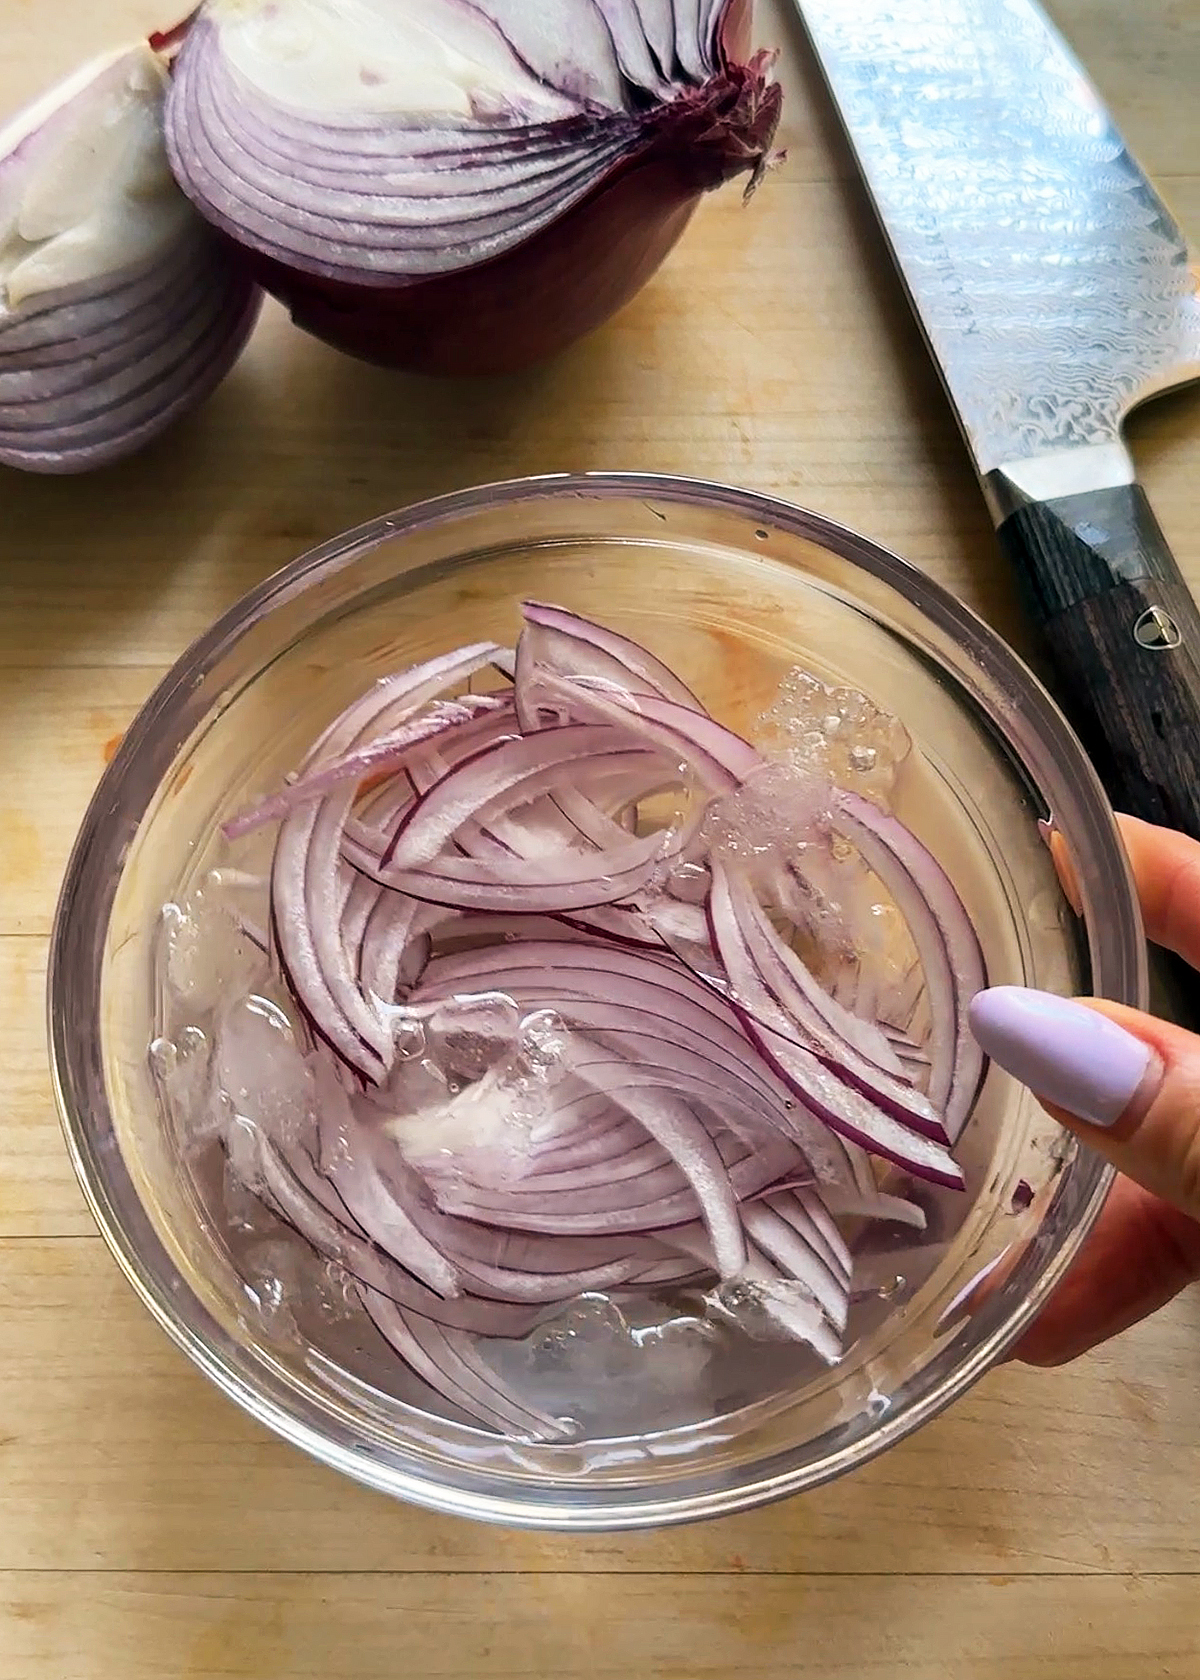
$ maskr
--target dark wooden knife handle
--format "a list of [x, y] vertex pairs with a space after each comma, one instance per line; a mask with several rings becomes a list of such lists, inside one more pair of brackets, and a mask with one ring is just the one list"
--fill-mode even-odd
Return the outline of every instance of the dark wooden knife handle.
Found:
[[1142, 489], [1136, 483], [1021, 506], [1000, 525], [999, 534], [1045, 642], [1049, 660], [1049, 679], [1117, 808], [1200, 838], [1200, 616]]

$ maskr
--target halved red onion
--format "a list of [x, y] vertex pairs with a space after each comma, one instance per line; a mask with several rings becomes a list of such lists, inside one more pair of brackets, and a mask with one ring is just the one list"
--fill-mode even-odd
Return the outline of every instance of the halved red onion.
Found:
[[189, 204], [168, 171], [162, 135], [162, 109], [168, 79], [164, 59], [146, 44], [139, 44], [93, 60], [0, 129], [0, 464], [46, 473], [69, 473], [105, 465], [134, 451], [205, 400], [231, 367], [254, 325], [261, 296], [242, 265]]
[[768, 158], [781, 102], [766, 54], [738, 63], [747, 46], [749, 0], [270, 0], [207, 0], [181, 42], [168, 110], [167, 133], [174, 173], [201, 213], [240, 246], [258, 279], [288, 305], [297, 323], [333, 344], [372, 360], [431, 371], [498, 371], [546, 356], [605, 319], [641, 286], [680, 236], [701, 193], [740, 173], [757, 180]]

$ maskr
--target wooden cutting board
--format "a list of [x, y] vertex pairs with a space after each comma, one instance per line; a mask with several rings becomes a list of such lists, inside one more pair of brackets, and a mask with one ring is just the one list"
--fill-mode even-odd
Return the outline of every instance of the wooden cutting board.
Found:
[[[234, 375], [202, 413], [135, 461], [89, 481], [38, 481], [0, 472], [0, 1680], [395, 1680], [612, 1680], [1131, 1680], [1200, 1678], [1200, 1297], [1196, 1293], [1103, 1351], [1059, 1373], [1000, 1369], [947, 1416], [851, 1480], [769, 1511], [679, 1533], [576, 1541], [502, 1534], [390, 1505], [316, 1467], [248, 1422], [167, 1344], [119, 1277], [85, 1212], [57, 1134], [42, 1035], [44, 952], [57, 884], [83, 804], [123, 728], [166, 664], [249, 585], [311, 544], [387, 508], [473, 481], [553, 469], [644, 468], [726, 479], [777, 492], [857, 526], [923, 565], [1020, 641], [1016, 608], [957, 436], [784, 4], [760, 3], [759, 39], [783, 44], [788, 159], [744, 212], [736, 188], [707, 203], [667, 269], [617, 321], [547, 370], [487, 387], [430, 385], [361, 367], [297, 336], [272, 308]], [[1187, 226], [1200, 235], [1200, 18], [1194, 0], [1056, 0], [1052, 6]], [[11, 108], [87, 55], [170, 17], [153, 0], [5, 0], [0, 7], [0, 111]], [[1179, 394], [1138, 417], [1133, 439], [1151, 497], [1192, 584], [1200, 586], [1200, 396]]]

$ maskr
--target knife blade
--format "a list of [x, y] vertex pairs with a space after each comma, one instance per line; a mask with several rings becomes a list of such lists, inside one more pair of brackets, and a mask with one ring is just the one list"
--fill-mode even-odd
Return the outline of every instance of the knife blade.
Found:
[[1050, 681], [1118, 807], [1200, 837], [1200, 616], [1141, 486], [1121, 432], [1130, 410], [1148, 397], [1200, 377], [1200, 299], [1194, 261], [1179, 226], [1127, 147], [1078, 61], [1033, 0], [796, 0], [800, 15], [972, 457], [1001, 541], [1044, 642]]

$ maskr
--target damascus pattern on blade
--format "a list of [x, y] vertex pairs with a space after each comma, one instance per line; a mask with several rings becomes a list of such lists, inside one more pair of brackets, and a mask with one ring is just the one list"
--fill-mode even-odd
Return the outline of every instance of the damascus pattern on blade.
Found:
[[1200, 299], [1186, 239], [1130, 152], [1080, 66], [1036, 6], [1025, 0], [799, 0], [801, 12], [921, 324], [936, 357], [981, 474], [1033, 456], [1115, 442], [1129, 408], [1155, 392], [1200, 376]]

